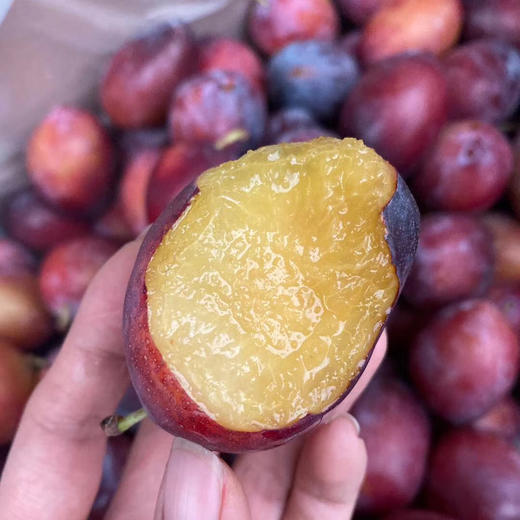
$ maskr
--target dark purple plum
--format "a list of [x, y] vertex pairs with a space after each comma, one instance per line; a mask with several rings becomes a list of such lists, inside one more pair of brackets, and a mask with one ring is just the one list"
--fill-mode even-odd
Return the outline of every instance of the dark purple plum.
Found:
[[476, 299], [461, 302], [445, 308], [434, 318], [425, 327], [416, 337], [410, 353], [410, 375], [415, 385], [430, 408], [440, 416], [450, 422], [456, 424], [467, 422], [477, 418], [486, 412], [510, 392], [518, 376], [520, 353], [517, 337], [496, 305], [485, 299]]
[[491, 236], [483, 224], [477, 219], [471, 216], [455, 214], [429, 214], [422, 218], [419, 244], [414, 264], [404, 290], [404, 295], [409, 302], [416, 306], [423, 307], [439, 306], [453, 301], [483, 294], [491, 282], [493, 274], [493, 262], [494, 256]]
[[134, 152], [125, 166], [119, 186], [118, 195], [118, 202], [129, 225], [133, 232], [137, 235], [143, 231], [150, 222], [148, 217], [147, 200], [149, 181], [156, 167], [159, 160], [163, 154], [163, 150], [158, 148], [142, 148]]
[[3, 224], [10, 235], [35, 251], [45, 251], [64, 241], [87, 234], [90, 227], [86, 221], [59, 212], [50, 206], [30, 187], [9, 196], [5, 202], [3, 210]]
[[450, 514], [459, 520], [517, 520], [520, 516], [520, 453], [517, 447], [494, 435], [477, 432], [469, 429], [451, 431], [443, 436], [434, 451], [429, 474], [427, 495], [430, 506], [436, 510]]
[[263, 136], [266, 118], [266, 111], [265, 100], [261, 93], [255, 88], [241, 75], [234, 72], [218, 70], [196, 75], [180, 85], [173, 98], [169, 116], [170, 134], [175, 142], [185, 141], [215, 144], [232, 132], [237, 131], [243, 132], [243, 149], [259, 144]]
[[353, 89], [346, 100], [341, 111], [339, 130], [340, 135], [357, 137], [373, 148], [398, 169], [402, 175], [408, 174], [417, 164], [434, 141], [446, 118], [447, 99], [444, 75], [438, 61], [432, 56], [421, 54], [401, 56], [384, 60], [369, 69]]
[[135, 238], [136, 234], [133, 230], [124, 212], [123, 206], [117, 199], [106, 212], [94, 223], [93, 230], [96, 234], [104, 238], [123, 244]]
[[426, 158], [419, 174], [413, 177], [412, 184], [414, 193], [425, 206], [430, 209], [453, 211], [479, 211], [488, 209], [496, 203], [504, 193], [510, 180], [513, 167], [513, 156], [510, 144], [502, 133], [492, 125], [480, 120], [466, 120], [448, 124], [441, 132], [436, 142]]
[[334, 43], [315, 40], [291, 43], [271, 57], [268, 67], [268, 84], [270, 96], [273, 102], [284, 107], [297, 107], [304, 108], [318, 120], [330, 120], [337, 114], [338, 108], [359, 78], [359, 70], [355, 59]]
[[517, 108], [520, 98], [520, 52], [508, 43], [491, 39], [485, 39], [472, 41], [460, 46], [449, 53], [444, 60], [445, 69], [448, 86], [449, 110], [452, 118], [468, 118], [479, 119], [490, 122], [499, 122], [509, 117]]
[[398, 380], [387, 376], [377, 376], [362, 395], [353, 408], [352, 412], [361, 425], [361, 436], [366, 444], [368, 459], [367, 471], [358, 501], [357, 508], [360, 513], [371, 514], [388, 512], [406, 506], [411, 503], [418, 491], [424, 475], [429, 447], [430, 429], [428, 417], [424, 409], [407, 386]]
[[180, 25], [166, 25], [153, 28], [150, 32], [127, 42], [113, 57], [101, 87], [101, 99], [103, 107], [116, 125], [125, 128], [134, 128], [158, 125], [165, 121], [171, 96], [177, 85], [197, 69], [197, 54], [195, 42], [187, 26]]

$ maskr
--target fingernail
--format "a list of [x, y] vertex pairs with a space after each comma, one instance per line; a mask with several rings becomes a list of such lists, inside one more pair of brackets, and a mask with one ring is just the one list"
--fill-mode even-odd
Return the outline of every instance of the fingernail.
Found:
[[360, 435], [361, 429], [360, 425], [358, 421], [354, 416], [349, 413], [346, 413], [347, 418], [350, 420], [354, 427], [356, 431], [358, 436]]
[[177, 437], [173, 443], [172, 449], [165, 476], [164, 520], [189, 520], [197, 518], [212, 520], [218, 520], [220, 515], [223, 483], [223, 471], [222, 464], [217, 455], [194, 443]]

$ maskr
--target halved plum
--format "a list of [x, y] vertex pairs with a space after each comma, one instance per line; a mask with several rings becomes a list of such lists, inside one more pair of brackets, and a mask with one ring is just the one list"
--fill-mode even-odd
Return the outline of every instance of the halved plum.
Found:
[[149, 415], [165, 430], [219, 451], [236, 452], [277, 446], [314, 425], [346, 396], [364, 369], [411, 266], [416, 249], [419, 217], [415, 201], [394, 168], [359, 140], [322, 138], [310, 142], [267, 146], [205, 172], [170, 204], [145, 236], [128, 288], [124, 314], [127, 359], [134, 386]]

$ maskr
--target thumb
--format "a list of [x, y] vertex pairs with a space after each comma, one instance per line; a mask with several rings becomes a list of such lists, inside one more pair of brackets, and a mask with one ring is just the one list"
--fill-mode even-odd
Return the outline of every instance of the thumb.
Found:
[[191, 520], [196, 519], [219, 520], [222, 508], [222, 501], [224, 482], [224, 464], [216, 454], [196, 444], [181, 438], [175, 438], [163, 478], [159, 493], [155, 517], [156, 520]]

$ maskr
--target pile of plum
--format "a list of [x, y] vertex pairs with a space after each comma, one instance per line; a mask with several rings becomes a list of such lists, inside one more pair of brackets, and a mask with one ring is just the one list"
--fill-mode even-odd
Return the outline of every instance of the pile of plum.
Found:
[[[51, 362], [94, 274], [120, 245], [142, 233], [180, 191], [203, 171], [264, 144], [304, 141], [321, 136], [359, 137], [396, 167], [409, 184], [423, 214], [418, 252], [411, 276], [390, 319], [388, 359], [353, 409], [368, 449], [368, 471], [358, 504], [359, 518], [383, 518], [387, 520], [511, 520], [520, 518], [520, 404], [517, 384], [520, 368], [520, 8], [519, 0], [281, 0], [262, 0], [251, 5], [245, 41], [217, 37], [197, 40], [187, 26], [178, 24], [155, 27], [125, 44], [111, 60], [99, 89], [99, 108], [90, 111], [73, 106], [53, 106], [28, 139], [26, 157], [27, 187], [4, 198], [1, 207], [0, 268], [0, 441], [4, 458], [26, 401]], [[110, 446], [95, 515], [102, 512], [118, 479], [131, 439], [122, 436]]]

